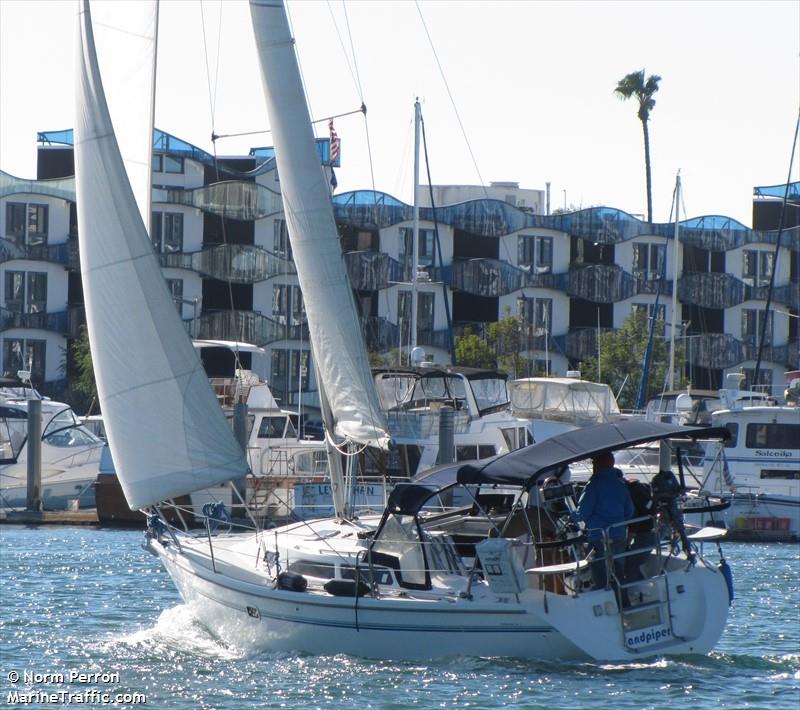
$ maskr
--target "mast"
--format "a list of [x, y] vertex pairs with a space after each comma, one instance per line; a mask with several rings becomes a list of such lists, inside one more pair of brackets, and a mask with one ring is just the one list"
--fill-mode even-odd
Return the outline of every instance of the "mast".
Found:
[[411, 282], [411, 333], [410, 338], [409, 363], [411, 360], [411, 354], [417, 345], [418, 313], [418, 279], [419, 243], [419, 156], [420, 134], [421, 110], [418, 98], [414, 105], [415, 110], [414, 151], [414, 175], [413, 198], [413, 220]]
[[[679, 171], [676, 177], [675, 200], [674, 248], [673, 251], [673, 274], [671, 308], [670, 348], [669, 363], [669, 390], [674, 391], [675, 344], [675, 335], [679, 320], [677, 313], [677, 293], [679, 253], [679, 224], [680, 194], [681, 186], [680, 175]], [[654, 313], [654, 317], [658, 314]]]

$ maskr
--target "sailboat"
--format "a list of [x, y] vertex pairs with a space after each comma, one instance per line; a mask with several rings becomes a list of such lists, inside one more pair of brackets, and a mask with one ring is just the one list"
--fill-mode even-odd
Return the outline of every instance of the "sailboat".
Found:
[[[658, 500], [664, 535], [643, 555], [635, 581], [616, 578], [612, 559], [603, 560], [609, 572], [606, 587], [592, 590], [580, 533], [567, 523], [575, 499], [567, 477], [570, 462], [645, 441], [727, 435], [723, 431], [634, 421], [582, 429], [487, 461], [433, 469], [424, 479], [395, 487], [382, 515], [358, 519], [348, 514], [344, 485], [349, 476], [335, 463], [366, 445], [385, 447], [389, 443], [372, 384], [339, 249], [327, 187], [313, 148], [313, 135], [285, 10], [280, 0], [251, 0], [250, 5], [281, 179], [284, 207], [308, 314], [314, 356], [322, 384], [336, 517], [234, 533], [233, 523], [214, 513], [199, 536], [169, 525], [159, 511], [165, 499], [244, 475], [247, 466], [209, 387], [197, 357], [177, 319], [122, 168], [94, 54], [89, 6], [85, 0], [79, 16], [80, 52], [75, 150], [82, 265], [90, 339], [109, 442], [128, 503], [152, 513], [144, 547], [159, 559], [199, 621], [225, 641], [249, 648], [400, 659], [464, 655], [551, 658], [626, 659], [710, 651], [724, 630], [730, 598], [729, 573], [708, 561], [699, 548], [721, 531], [686, 532], [674, 510], [675, 491]], [[465, 489], [473, 504], [454, 510], [447, 505], [455, 486]], [[161, 406], [143, 423], [135, 416], [156, 395]]]

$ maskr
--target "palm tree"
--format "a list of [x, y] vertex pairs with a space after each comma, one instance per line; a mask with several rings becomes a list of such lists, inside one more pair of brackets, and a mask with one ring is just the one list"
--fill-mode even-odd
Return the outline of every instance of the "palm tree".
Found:
[[622, 101], [635, 97], [639, 103], [638, 116], [642, 123], [644, 138], [648, 222], [652, 222], [651, 170], [650, 165], [648, 120], [651, 112], [655, 105], [654, 95], [658, 90], [658, 84], [661, 79], [657, 74], [645, 78], [645, 69], [628, 74], [619, 81], [614, 92]]

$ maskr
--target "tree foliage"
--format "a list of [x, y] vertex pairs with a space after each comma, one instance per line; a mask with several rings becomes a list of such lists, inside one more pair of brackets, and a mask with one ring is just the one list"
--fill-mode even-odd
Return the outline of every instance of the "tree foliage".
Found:
[[[649, 334], [649, 318], [643, 309], [632, 313], [624, 322], [618, 331], [601, 333], [599, 337], [600, 345], [600, 374], [598, 378], [597, 357], [588, 358], [580, 363], [581, 374], [583, 378], [608, 384], [617, 396], [621, 409], [631, 409], [635, 406]], [[664, 390], [667, 379], [669, 362], [669, 342], [663, 337], [664, 329], [664, 321], [658, 321], [656, 325], [647, 390], [647, 399], [656, 396]], [[675, 367], [679, 369], [683, 360], [683, 353], [681, 348], [676, 348]], [[685, 382], [679, 375], [676, 379], [676, 387], [684, 386]]]
[[501, 370], [513, 378], [522, 377], [531, 374], [528, 360], [522, 355], [527, 348], [526, 343], [528, 339], [525, 326], [519, 316], [508, 316], [498, 321], [487, 324], [484, 336], [477, 334], [470, 328], [465, 329], [464, 334], [455, 338], [456, 359], [459, 365]]
[[644, 141], [646, 180], [647, 212], [648, 222], [652, 223], [652, 195], [651, 172], [648, 121], [655, 104], [654, 94], [658, 91], [661, 77], [657, 75], [645, 76], [645, 69], [628, 74], [619, 81], [614, 92], [621, 100], [636, 99], [638, 106], [637, 114], [642, 124]]
[[[92, 403], [97, 403], [97, 392], [87, 330], [82, 325], [79, 337], [72, 341], [70, 348], [70, 355], [72, 359], [74, 373], [71, 383], [71, 389], [77, 399], [87, 404], [91, 409]], [[75, 409], [79, 411], [84, 408], [79, 405]]]

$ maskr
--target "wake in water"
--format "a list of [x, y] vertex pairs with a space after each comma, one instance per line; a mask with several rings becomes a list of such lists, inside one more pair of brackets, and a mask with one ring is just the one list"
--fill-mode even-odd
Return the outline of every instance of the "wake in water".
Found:
[[121, 645], [142, 650], [166, 648], [173, 652], [186, 653], [211, 659], [232, 660], [244, 657], [244, 652], [226, 644], [214, 636], [198, 622], [189, 605], [179, 604], [162, 612], [153, 626], [144, 628], [110, 642], [112, 646]]

